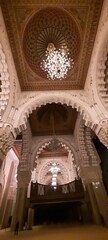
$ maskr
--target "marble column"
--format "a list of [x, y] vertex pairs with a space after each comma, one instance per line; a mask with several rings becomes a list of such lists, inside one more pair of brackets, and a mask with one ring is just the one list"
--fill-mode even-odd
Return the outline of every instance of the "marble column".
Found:
[[27, 224], [28, 222], [28, 228], [32, 228], [34, 221], [34, 209], [30, 208], [28, 210], [28, 219]]
[[82, 169], [82, 174], [83, 182], [84, 182], [88, 192], [91, 205], [93, 214], [93, 218], [95, 223], [98, 224], [100, 223], [105, 225], [108, 226], [108, 198], [102, 179], [102, 173], [99, 165], [98, 165], [94, 167], [93, 166], [87, 167]]
[[23, 229], [25, 222], [24, 216], [25, 214], [26, 205], [27, 195], [27, 191], [30, 179], [30, 172], [28, 171], [19, 172], [21, 171], [18, 172], [18, 178], [17, 176], [18, 181], [17, 192], [16, 196], [16, 200], [13, 212], [11, 228], [12, 231], [16, 230], [15, 229], [16, 223], [19, 222], [19, 230], [23, 230]]
[[13, 202], [13, 200], [12, 199], [8, 199], [6, 207], [3, 221], [2, 226], [3, 227], [8, 227], [9, 218], [12, 216], [12, 211], [11, 213]]
[[92, 213], [92, 218], [94, 223], [98, 225], [102, 224], [101, 223], [100, 215], [97, 203], [93, 192], [92, 185], [93, 184], [90, 183], [86, 184], [86, 186], [88, 193], [91, 207]]
[[12, 161], [11, 165], [7, 181], [6, 186], [4, 191], [2, 200], [0, 210], [0, 220], [1, 228], [5, 227], [4, 226], [5, 220], [5, 213], [8, 200], [8, 196], [9, 188], [11, 181], [12, 175], [14, 168], [14, 164]]
[[91, 222], [90, 214], [87, 202], [85, 201], [81, 204], [80, 209], [82, 221], [82, 223], [85, 223], [86, 224]]
[[12, 219], [11, 230], [14, 231], [15, 229], [16, 224], [19, 220], [19, 230], [22, 230], [24, 225], [24, 213], [26, 201], [27, 193], [27, 187], [18, 187], [17, 190], [16, 201], [13, 213]]
[[98, 181], [92, 182], [93, 189], [96, 200], [100, 214], [102, 223], [107, 226], [108, 226], [108, 198], [107, 194], [105, 190], [105, 188], [103, 184], [102, 180]]

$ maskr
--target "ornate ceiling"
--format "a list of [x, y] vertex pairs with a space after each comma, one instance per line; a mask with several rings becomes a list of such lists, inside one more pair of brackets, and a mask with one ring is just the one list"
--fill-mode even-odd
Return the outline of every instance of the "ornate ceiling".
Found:
[[37, 76], [38, 79], [38, 77], [46, 79], [47, 77], [44, 71], [40, 68], [40, 64], [45, 56], [45, 54], [47, 47], [49, 43], [53, 43], [56, 48], [57, 49], [61, 48], [62, 45], [66, 45], [67, 47], [70, 51], [70, 56], [74, 61], [74, 67], [78, 60], [78, 58], [80, 50], [81, 42], [79, 29], [78, 29], [77, 25], [70, 15], [65, 11], [58, 8], [50, 7], [39, 10], [35, 15], [33, 15], [25, 28], [23, 38], [23, 50], [26, 62], [32, 70]]
[[57, 157], [68, 156], [68, 152], [64, 147], [60, 146], [58, 150], [53, 152], [54, 151], [50, 151], [47, 147], [43, 149], [39, 156], [41, 158]]
[[[14, 59], [16, 66], [16, 68], [22, 90], [29, 90], [27, 91], [36, 90], [64, 90], [83, 89], [85, 82], [88, 68], [95, 38], [99, 20], [103, 0], [63, 0], [59, 1], [55, 0], [51, 1], [51, 0], [42, 1], [38, 0], [5, 0], [1, 0], [1, 4], [5, 22]], [[63, 44], [65, 43], [68, 48], [70, 53], [70, 57], [74, 60], [74, 65], [73, 69], [70, 69], [65, 80], [58, 80], [52, 81], [47, 79], [46, 75], [40, 67], [40, 62], [43, 57], [48, 44], [48, 43], [53, 42], [57, 49]]]
[[75, 109], [71, 109], [73, 108], [70, 106], [59, 104], [51, 103], [53, 104], [47, 104], [40, 107], [42, 108], [37, 108], [37, 110], [34, 110], [29, 116], [29, 120], [32, 132], [33, 135], [35, 136], [52, 135], [53, 133], [53, 127], [52, 118], [53, 116], [55, 134], [61, 134], [59, 135], [66, 134], [73, 134], [74, 129], [77, 116], [77, 113]]

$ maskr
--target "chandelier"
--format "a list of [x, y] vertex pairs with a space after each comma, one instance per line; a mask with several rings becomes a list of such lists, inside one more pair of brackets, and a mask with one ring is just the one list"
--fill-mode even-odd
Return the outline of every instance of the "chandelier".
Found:
[[54, 135], [49, 143], [48, 148], [50, 151], [54, 152], [58, 151], [61, 147], [61, 142], [57, 139], [58, 138]]
[[58, 185], [57, 184], [57, 175], [59, 171], [60, 173], [60, 168], [56, 166], [58, 165], [54, 162], [53, 164], [52, 162], [52, 166], [49, 170], [50, 173], [51, 171], [52, 175], [52, 181], [51, 185], [54, 186]]
[[45, 57], [42, 61], [40, 65], [40, 66], [47, 74], [47, 78], [50, 79], [54, 80], [57, 79], [61, 80], [65, 78], [66, 78], [68, 72], [70, 68], [73, 68], [74, 62], [69, 56], [69, 51], [65, 43], [64, 45], [63, 43], [62, 47], [57, 50], [54, 45], [53, 43], [49, 43], [47, 49], [45, 53]]

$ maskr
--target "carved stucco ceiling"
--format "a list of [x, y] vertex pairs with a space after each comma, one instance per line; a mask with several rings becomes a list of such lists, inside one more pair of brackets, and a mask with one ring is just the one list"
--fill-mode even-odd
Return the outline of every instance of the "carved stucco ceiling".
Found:
[[[22, 90], [51, 90], [68, 89], [66, 90], [80, 89], [84, 88], [85, 83], [89, 64], [98, 25], [101, 10], [102, 6], [103, 0], [60, 0], [62, 1], [53, 0], [53, 2], [50, 0], [43, 1], [37, 0], [5, 0], [1, 0], [1, 4], [4, 18], [14, 59], [15, 60], [16, 68]], [[54, 43], [58, 49], [64, 41], [69, 49], [71, 58], [73, 58], [75, 63], [73, 69], [69, 71], [66, 79], [61, 81], [59, 80], [52, 81], [47, 79], [45, 74], [40, 68], [40, 62], [44, 54], [47, 45], [50, 41]]]
[[58, 150], [54, 151], [55, 152], [52, 151], [47, 147], [43, 149], [39, 156], [39, 158], [43, 158], [56, 157], [68, 156], [68, 152], [64, 147], [60, 146]]
[[77, 113], [75, 109], [71, 109], [73, 108], [70, 106], [59, 104], [51, 103], [53, 104], [46, 104], [44, 107], [44, 105], [39, 108], [38, 108], [32, 112], [29, 116], [29, 120], [32, 132], [33, 135], [35, 136], [52, 135], [53, 133], [52, 117], [53, 115], [55, 134], [73, 134], [74, 129], [77, 116]]
[[[80, 34], [77, 24], [67, 12], [58, 8], [49, 7], [47, 8], [42, 9], [33, 15], [27, 25], [24, 31], [23, 42], [23, 48], [24, 54], [26, 61], [31, 69], [37, 74], [37, 77], [40, 77], [46, 79], [47, 77], [46, 73], [41, 69], [40, 64], [45, 56], [45, 54], [47, 47], [49, 43], [53, 43], [57, 50], [63, 46], [61, 45], [66, 45], [69, 50], [70, 54], [70, 58], [74, 60], [74, 69], [75, 67], [76, 62], [77, 63], [80, 50], [81, 43]], [[73, 71], [73, 67], [72, 69], [71, 73]]]

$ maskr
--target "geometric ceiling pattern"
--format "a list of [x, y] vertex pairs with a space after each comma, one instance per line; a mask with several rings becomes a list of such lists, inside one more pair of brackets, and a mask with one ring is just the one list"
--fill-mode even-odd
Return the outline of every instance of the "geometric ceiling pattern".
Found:
[[45, 56], [45, 53], [47, 49], [47, 47], [49, 43], [53, 43], [57, 50], [63, 46], [64, 45], [66, 45], [69, 50], [70, 54], [70, 58], [73, 59], [74, 63], [74, 67], [76, 65], [80, 51], [81, 41], [80, 36], [80, 32], [76, 23], [68, 13], [58, 8], [48, 7], [50, 8], [45, 8], [40, 10], [32, 16], [25, 28], [23, 38], [23, 48], [25, 59], [29, 66], [33, 71], [35, 73], [40, 77], [45, 79], [47, 77], [44, 71], [41, 69], [40, 64]]
[[[2, 10], [11, 47], [21, 88], [22, 90], [27, 91], [31, 91], [58, 90], [66, 90], [83, 89], [85, 82], [92, 52], [94, 43], [99, 20], [100, 14], [102, 7], [103, 0], [60, 0], [62, 1], [53, 0], [53, 4], [51, 0], [42, 1], [38, 0], [1, 0], [1, 4]], [[58, 50], [63, 44], [66, 44], [68, 48], [70, 53], [70, 57], [74, 60], [74, 65], [72, 69], [70, 69], [65, 80], [63, 79], [62, 81], [58, 80], [53, 81], [49, 80], [44, 72], [40, 67], [40, 63], [44, 56], [47, 46], [50, 42], [54, 43], [54, 44]]]

